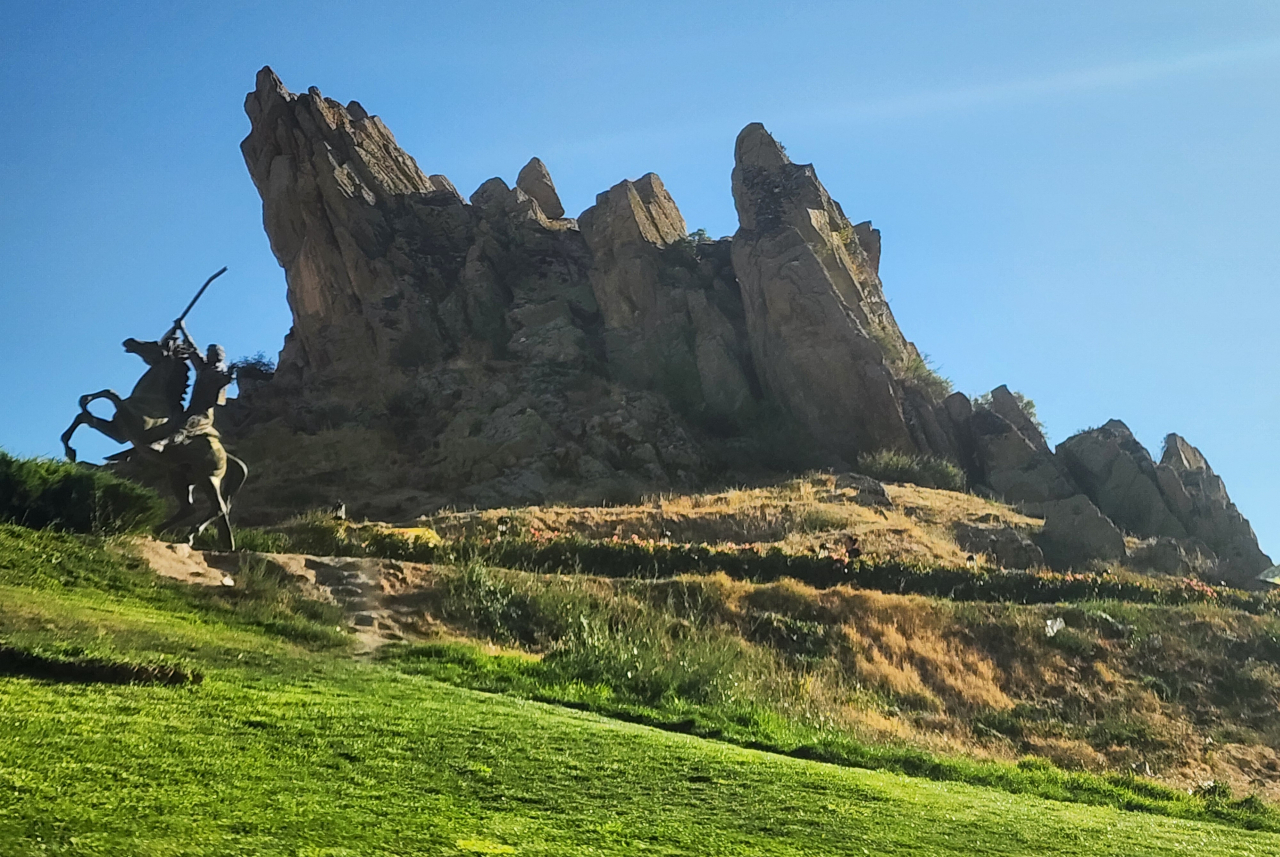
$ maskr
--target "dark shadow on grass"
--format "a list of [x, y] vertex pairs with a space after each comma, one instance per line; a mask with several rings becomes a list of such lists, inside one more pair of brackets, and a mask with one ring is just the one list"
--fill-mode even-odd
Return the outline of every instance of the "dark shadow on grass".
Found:
[[57, 683], [100, 684], [159, 684], [172, 686], [201, 684], [204, 675], [196, 671], [189, 671], [178, 667], [115, 662], [98, 659], [69, 659], [49, 657], [7, 646], [0, 646], [0, 675], [19, 676]]

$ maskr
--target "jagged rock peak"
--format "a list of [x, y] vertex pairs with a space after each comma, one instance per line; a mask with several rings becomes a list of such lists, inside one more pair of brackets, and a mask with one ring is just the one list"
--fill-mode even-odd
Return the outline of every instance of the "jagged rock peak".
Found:
[[538, 157], [533, 157], [520, 171], [517, 178], [516, 186], [536, 201], [545, 215], [553, 220], [564, 217], [564, 209], [546, 165]]
[[[312, 88], [302, 95], [292, 94], [269, 67], [260, 71], [244, 105], [252, 126], [241, 147], [250, 175], [262, 198], [264, 224], [274, 255], [284, 269], [294, 324], [281, 355], [279, 381], [305, 382], [328, 374], [335, 377], [378, 376], [406, 347], [437, 358], [451, 347], [437, 331], [436, 306], [445, 296], [413, 285], [454, 280], [465, 258], [469, 219], [460, 194], [445, 176], [426, 176], [380, 120], [355, 103], [346, 108]], [[427, 247], [437, 273], [427, 277], [421, 264]]]
[[742, 166], [775, 167], [792, 163], [781, 144], [775, 140], [762, 123], [750, 123], [739, 133], [735, 146], [735, 163]]
[[1206, 459], [1200, 451], [1176, 433], [1169, 433], [1165, 438], [1161, 464], [1168, 465], [1179, 471], [1186, 471], [1195, 470], [1212, 472]]
[[637, 239], [662, 248], [687, 237], [686, 222], [660, 178], [655, 173], [649, 173], [636, 180], [625, 180], [597, 195], [596, 204], [582, 213], [578, 223], [587, 237], [588, 243], [601, 250], [607, 250], [609, 245], [601, 236], [606, 233], [611, 234], [610, 243], [616, 245]]

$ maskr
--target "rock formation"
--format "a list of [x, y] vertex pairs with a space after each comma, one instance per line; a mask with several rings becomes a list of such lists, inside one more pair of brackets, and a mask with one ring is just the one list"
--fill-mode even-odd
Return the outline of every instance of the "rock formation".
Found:
[[761, 124], [748, 125], [737, 138], [731, 188], [741, 224], [732, 239], [696, 240], [662, 181], [654, 174], [617, 183], [576, 219], [567, 217], [549, 170], [536, 156], [520, 169], [514, 185], [493, 177], [464, 199], [447, 178], [422, 171], [377, 117], [311, 91], [295, 96], [265, 67], [244, 104], [252, 126], [241, 150], [263, 202], [263, 223], [285, 278], [293, 320], [275, 372], [242, 376], [240, 399], [227, 411], [229, 433], [256, 467], [241, 504], [265, 517], [345, 498], [355, 514], [404, 519], [452, 502], [473, 505], [616, 499], [819, 464], [848, 469], [861, 454], [886, 449], [942, 456], [961, 464], [974, 488], [1046, 517], [1036, 545], [1019, 532], [965, 532], [966, 544], [1007, 564], [1069, 566], [1124, 557], [1129, 534], [1135, 560], [1157, 570], [1206, 568], [1236, 583], [1251, 584], [1270, 562], [1201, 453], [1173, 434], [1158, 465], [1118, 420], [1051, 448], [1017, 396], [1002, 386], [976, 403], [945, 391], [893, 319], [879, 276], [880, 234], [868, 221], [852, 223], [809, 165], [794, 164]]
[[517, 178], [516, 186], [538, 203], [541, 210], [546, 217], [552, 219], [562, 218], [565, 212], [548, 170], [543, 162], [535, 156], [520, 171]]
[[1039, 544], [1049, 565], [1057, 569], [1080, 568], [1094, 560], [1115, 561], [1125, 559], [1127, 551], [1123, 534], [1085, 495], [1081, 494], [1070, 498], [1042, 504], [1039, 511], [1045, 518], [1044, 530], [1039, 534]]
[[1178, 435], [1171, 433], [1165, 437], [1162, 459], [1156, 470], [1162, 494], [1169, 507], [1184, 525], [1188, 534], [1209, 547], [1221, 562], [1214, 570], [1226, 580], [1239, 584], [1254, 584], [1261, 573], [1272, 567], [1271, 559], [1261, 551], [1251, 526], [1230, 500], [1223, 482], [1214, 472], [1201, 452]]
[[[903, 336], [885, 300], [878, 274], [878, 239], [873, 263], [851, 222], [821, 184], [812, 166], [793, 164], [779, 145], [759, 123], [746, 126], [737, 139], [732, 184], [740, 225], [732, 241], [733, 264], [741, 286], [751, 350], [763, 386], [818, 437], [851, 461], [861, 451], [885, 448], [911, 452], [932, 450], [910, 431], [904, 391], [896, 376], [921, 355]], [[873, 235], [868, 225], [860, 234]]]
[[1185, 538], [1187, 531], [1166, 505], [1159, 486], [1154, 462], [1148, 452], [1134, 437], [1126, 425], [1118, 420], [1111, 420], [1100, 428], [1078, 433], [1058, 446], [1056, 452], [1076, 481], [1102, 512], [1125, 531], [1143, 536]]

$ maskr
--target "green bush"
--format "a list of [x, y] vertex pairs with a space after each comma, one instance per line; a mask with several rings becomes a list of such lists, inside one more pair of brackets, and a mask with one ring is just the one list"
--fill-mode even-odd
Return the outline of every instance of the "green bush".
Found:
[[150, 529], [160, 522], [165, 514], [165, 504], [156, 493], [140, 485], [88, 466], [43, 459], [19, 459], [0, 452], [0, 520], [35, 529], [51, 528], [82, 533], [106, 535]]
[[908, 359], [903, 371], [902, 380], [904, 384], [921, 392], [931, 401], [938, 402], [953, 392], [953, 383], [936, 371], [927, 355], [913, 355]]
[[[1036, 405], [1032, 399], [1019, 391], [1010, 391], [1013, 397], [1025, 416], [1039, 429], [1042, 434], [1047, 434], [1046, 427], [1038, 417]], [[991, 392], [976, 395], [972, 401], [975, 408], [991, 408], [993, 396]]]
[[858, 455], [857, 466], [859, 472], [882, 481], [911, 483], [930, 488], [962, 491], [965, 487], [965, 477], [963, 471], [954, 463], [945, 459], [926, 455], [911, 455], [891, 450], [884, 449], [871, 453]]

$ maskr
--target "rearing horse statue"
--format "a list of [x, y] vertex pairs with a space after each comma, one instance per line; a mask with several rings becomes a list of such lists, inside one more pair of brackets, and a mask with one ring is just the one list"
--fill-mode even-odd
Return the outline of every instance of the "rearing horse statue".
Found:
[[[213, 424], [213, 406], [226, 400], [221, 391], [232, 378], [219, 359], [219, 365], [211, 367], [200, 357], [179, 319], [172, 332], [159, 342], [141, 341], [131, 338], [124, 341], [125, 351], [139, 355], [149, 366], [126, 399], [109, 388], [80, 397], [80, 412], [61, 437], [68, 460], [77, 460], [70, 441], [78, 426], [87, 425], [119, 443], [133, 444], [131, 448], [108, 458], [118, 462], [139, 454], [166, 469], [179, 508], [176, 514], [158, 528], [162, 532], [190, 520], [195, 511], [193, 495], [197, 489], [210, 503], [212, 515], [190, 527], [188, 542], [215, 521], [226, 548], [234, 551], [234, 536], [229, 520], [230, 501], [247, 476], [247, 465], [225, 452]], [[205, 380], [199, 404], [193, 399], [192, 410], [183, 406], [190, 375], [189, 359], [200, 367], [202, 377], [213, 375], [212, 393], [207, 392], [211, 381]], [[111, 419], [103, 419], [88, 411], [88, 404], [101, 398], [111, 401], [116, 409]], [[181, 328], [185, 342], [180, 342], [175, 333]]]
[[[129, 337], [122, 343], [126, 352], [137, 354], [148, 364], [148, 369], [135, 385], [129, 396], [122, 399], [114, 390], [106, 389], [83, 396], [79, 399], [80, 412], [61, 437], [67, 458], [74, 463], [77, 454], [69, 442], [79, 426], [87, 425], [119, 443], [129, 443], [140, 449], [162, 440], [180, 427], [190, 370], [180, 350], [177, 338], [171, 335], [159, 342], [141, 341]], [[101, 418], [88, 411], [88, 404], [99, 399], [108, 399], [117, 409], [110, 419]]]

